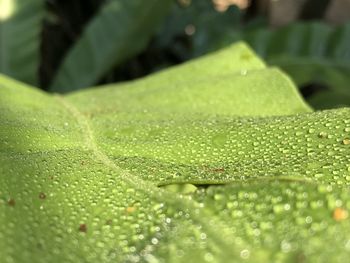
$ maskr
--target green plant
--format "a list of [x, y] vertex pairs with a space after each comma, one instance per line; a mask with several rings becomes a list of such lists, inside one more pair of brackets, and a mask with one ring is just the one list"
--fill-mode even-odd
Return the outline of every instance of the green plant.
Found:
[[277, 30], [261, 29], [246, 33], [240, 38], [248, 42], [260, 56], [266, 59], [267, 63], [280, 67], [291, 76], [296, 83], [301, 87], [307, 84], [314, 83], [325, 85], [327, 89], [318, 92], [308, 99], [309, 103], [313, 106], [319, 109], [343, 106], [349, 106], [350, 96], [349, 84], [350, 78], [350, 64], [349, 60], [350, 56], [349, 48], [350, 44], [350, 24], [346, 24], [338, 27], [332, 27], [324, 23], [316, 22], [310, 23], [297, 23]]
[[185, 34], [184, 29], [188, 26], [193, 26], [192, 34], [187, 36], [189, 44], [185, 46], [175, 46], [173, 51], [179, 58], [190, 59], [224, 47], [237, 41], [244, 41], [250, 44], [255, 51], [270, 65], [279, 67], [292, 77], [301, 90], [307, 85], [312, 84], [323, 85], [325, 89], [315, 91], [307, 100], [315, 109], [321, 109], [348, 106], [350, 99], [350, 92], [348, 87], [350, 72], [349, 56], [350, 36], [350, 24], [345, 24], [341, 26], [331, 26], [322, 21], [308, 22], [297, 22], [285, 27], [274, 29], [270, 28], [262, 18], [256, 18], [248, 23], [242, 23], [243, 12], [233, 7], [229, 8], [227, 12], [220, 13], [215, 10], [210, 1], [193, 0], [188, 7], [173, 6], [172, 12], [163, 25], [162, 30], [157, 34], [156, 42], [160, 47], [167, 46], [177, 37]]
[[[158, 24], [166, 14], [172, 3], [172, 0], [153, 0], [149, 1], [135, 0], [131, 1], [123, 0], [109, 0], [104, 2], [94, 17], [85, 26], [83, 32], [77, 36], [54, 75], [49, 88], [51, 91], [62, 92], [72, 91], [94, 85], [116, 64], [120, 63], [142, 51], [147, 45]], [[40, 64], [40, 47], [42, 43], [41, 33], [45, 17], [47, 21], [59, 19], [45, 8], [45, 0], [0, 0], [0, 72], [30, 84], [39, 85], [39, 68], [47, 66], [45, 51]]]
[[50, 90], [58, 92], [65, 92], [84, 88], [96, 84], [101, 77], [111, 68], [116, 64], [123, 62], [127, 59], [143, 50], [154, 32], [159, 21], [167, 14], [167, 10], [173, 1], [167, 0], [138, 1], [120, 0], [113, 0], [106, 3], [85, 29], [81, 37], [74, 45], [66, 56], [51, 85]]
[[37, 71], [39, 67], [39, 48], [40, 42], [39, 37], [41, 26], [41, 21], [44, 16], [44, 4], [42, 0], [29, 0], [25, 1], [17, 0], [0, 0], [0, 72], [7, 75], [30, 84], [38, 85]]
[[[349, 24], [333, 27], [321, 22], [299, 22], [280, 29], [270, 29], [263, 17], [245, 20], [245, 12], [233, 6], [223, 13], [216, 11], [211, 0], [176, 1], [168, 0], [137, 1], [115, 0], [104, 1], [100, 0], [78, 1], [78, 10], [84, 13], [82, 6], [91, 5], [92, 10], [86, 11], [84, 19], [67, 18], [64, 13], [50, 9], [49, 2], [68, 10], [73, 6], [57, 0], [48, 1], [42, 0], [1, 0], [0, 5], [0, 72], [27, 83], [55, 92], [67, 92], [105, 83], [120, 81], [141, 76], [199, 56], [242, 40], [250, 44], [259, 55], [264, 58], [269, 65], [278, 66], [292, 77], [303, 93], [309, 95], [306, 99], [316, 109], [334, 108], [349, 105], [350, 98], [348, 86], [350, 68], [348, 47], [350, 43]], [[60, 35], [57, 28], [67, 28], [70, 41], [66, 35]], [[47, 34], [48, 28], [55, 33]], [[53, 38], [56, 33], [61, 37]], [[72, 29], [76, 23], [78, 29]]]
[[350, 207], [348, 183], [350, 179], [349, 164], [350, 131], [349, 108], [314, 113], [305, 103], [288, 77], [278, 69], [268, 68], [243, 43], [137, 81], [77, 92], [63, 96], [48, 94], [5, 77], [0, 77], [0, 249], [3, 262], [91, 262], [300, 262], [345, 262], [350, 255], [348, 211]]

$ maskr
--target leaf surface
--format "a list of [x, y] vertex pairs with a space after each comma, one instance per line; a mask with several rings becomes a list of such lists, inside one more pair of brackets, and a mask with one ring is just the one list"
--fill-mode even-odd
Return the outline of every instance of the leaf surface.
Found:
[[[240, 261], [263, 262], [276, 260], [285, 261], [299, 259], [318, 260], [323, 254], [334, 261], [342, 261], [348, 254], [348, 200], [350, 128], [349, 109], [313, 113], [303, 101], [290, 80], [278, 70], [266, 68], [245, 45], [240, 44], [138, 81], [77, 92], [64, 96], [50, 95], [5, 77], [0, 77], [0, 250], [6, 262], [22, 262], [29, 258], [35, 262], [170, 262], [208, 261], [219, 262]], [[189, 194], [167, 191], [184, 183]], [[331, 254], [324, 246], [330, 242], [338, 245]], [[278, 212], [286, 210], [293, 216], [276, 216]], [[214, 184], [206, 190], [201, 186]], [[232, 203], [239, 202], [239, 209]]]

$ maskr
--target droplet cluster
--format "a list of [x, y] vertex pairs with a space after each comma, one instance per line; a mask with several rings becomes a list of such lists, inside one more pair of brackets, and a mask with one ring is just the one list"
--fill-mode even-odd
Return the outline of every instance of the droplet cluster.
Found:
[[[303, 114], [284, 117], [252, 118], [210, 117], [195, 115], [185, 118], [168, 115], [171, 121], [157, 120], [157, 116], [150, 116], [148, 120], [145, 114], [145, 120], [124, 121], [106, 116], [93, 122], [99, 133], [98, 142], [104, 150], [119, 166], [126, 170], [139, 175], [143, 179], [163, 184], [178, 182], [217, 183], [264, 177], [295, 177], [332, 184], [350, 184], [350, 148], [347, 142], [350, 132], [349, 110], [344, 109], [308, 114]], [[102, 131], [98, 127], [105, 127]]]
[[350, 251], [349, 225], [350, 139], [349, 109], [343, 109], [313, 113], [301, 99], [288, 79], [277, 69], [269, 69], [243, 44], [204, 59], [139, 81], [63, 96], [49, 96], [34, 89], [0, 76], [0, 244], [1, 262], [93, 262], [194, 262], [248, 262], [281, 262], [285, 261], [306, 262], [311, 258], [315, 261], [346, 262]]

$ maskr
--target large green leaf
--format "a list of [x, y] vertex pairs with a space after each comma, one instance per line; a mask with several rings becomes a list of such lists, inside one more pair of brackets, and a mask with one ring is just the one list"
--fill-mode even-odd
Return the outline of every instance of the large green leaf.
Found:
[[[278, 70], [266, 68], [245, 45], [240, 44], [203, 58], [134, 82], [83, 91], [64, 96], [49, 95], [5, 77], [0, 77], [0, 250], [5, 262], [87, 262], [231, 262], [321, 261], [343, 262], [349, 255], [349, 229], [348, 212], [350, 208], [348, 184], [350, 178], [349, 163], [350, 130], [349, 109], [343, 109], [313, 113], [300, 97], [290, 80]], [[173, 184], [185, 184], [185, 194], [170, 191], [181, 187]], [[217, 184], [195, 191], [196, 187]]]
[[0, 0], [0, 72], [27, 83], [32, 84], [38, 84], [39, 57], [40, 35], [41, 25], [44, 13], [44, 0]]
[[148, 1], [136, 0], [132, 1], [126, 0], [108, 0], [100, 11], [87, 26], [81, 37], [68, 53], [57, 73], [51, 86], [51, 91], [65, 92], [88, 87], [95, 84], [111, 67], [140, 52], [147, 44], [159, 21], [165, 16], [172, 1], [168, 0], [152, 0]]

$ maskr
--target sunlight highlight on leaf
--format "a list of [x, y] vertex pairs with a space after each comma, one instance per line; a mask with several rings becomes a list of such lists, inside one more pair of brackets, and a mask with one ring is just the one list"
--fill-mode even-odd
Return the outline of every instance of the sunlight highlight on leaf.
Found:
[[4, 22], [10, 18], [13, 14], [15, 10], [15, 0], [1, 0], [0, 3], [0, 22]]

